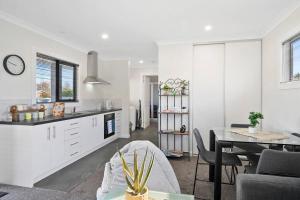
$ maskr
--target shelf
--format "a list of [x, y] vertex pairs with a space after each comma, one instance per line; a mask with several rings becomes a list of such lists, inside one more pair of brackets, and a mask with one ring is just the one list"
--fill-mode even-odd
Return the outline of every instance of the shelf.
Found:
[[162, 130], [161, 129], [160, 134], [165, 134], [180, 135], [189, 135], [189, 132], [187, 131], [183, 133], [179, 132], [181, 131], [167, 130]]
[[160, 114], [189, 114], [189, 112], [157, 112]]
[[163, 152], [166, 156], [167, 157], [179, 158], [184, 156], [184, 152], [183, 151], [179, 151], [169, 150], [164, 149], [163, 151], [162, 149]]
[[161, 94], [158, 96], [190, 96], [187, 94], [181, 94], [183, 95], [178, 94], [172, 95], [174, 94]]

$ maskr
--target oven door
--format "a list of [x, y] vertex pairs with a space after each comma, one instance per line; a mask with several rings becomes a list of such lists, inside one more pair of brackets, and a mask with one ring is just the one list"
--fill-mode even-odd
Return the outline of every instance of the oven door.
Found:
[[115, 113], [110, 113], [112, 114], [105, 114], [104, 117], [104, 139], [105, 139], [114, 135], [115, 133]]

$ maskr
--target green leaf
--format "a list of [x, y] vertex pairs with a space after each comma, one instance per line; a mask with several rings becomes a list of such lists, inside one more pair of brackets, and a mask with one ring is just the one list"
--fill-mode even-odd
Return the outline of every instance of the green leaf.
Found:
[[146, 184], [151, 172], [153, 166], [154, 160], [154, 154], [152, 154], [152, 157], [150, 161], [150, 165], [149, 165], [147, 170], [146, 175], [142, 184], [140, 188], [139, 189], [139, 193], [142, 192]]
[[127, 176], [125, 176], [125, 179], [128, 186], [132, 191], [135, 191], [133, 186], [132, 185], [132, 184], [129, 180]]
[[138, 167], [137, 154], [135, 150], [134, 153], [134, 187], [136, 190], [137, 192], [139, 189], [139, 178], [138, 180], [139, 174]]
[[126, 162], [122, 153], [120, 151], [119, 154], [122, 162], [123, 170], [126, 176], [127, 173], [132, 180], [133, 178], [133, 174], [129, 168]]
[[139, 176], [139, 182], [141, 182], [143, 175], [145, 166], [145, 162], [147, 157], [148, 152], [148, 148], [147, 148], [143, 161], [140, 171]]

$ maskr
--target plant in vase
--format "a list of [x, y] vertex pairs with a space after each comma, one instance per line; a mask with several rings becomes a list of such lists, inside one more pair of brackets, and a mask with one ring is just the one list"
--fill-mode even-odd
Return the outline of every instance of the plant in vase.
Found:
[[264, 118], [262, 113], [258, 112], [250, 112], [249, 118], [248, 119], [250, 120], [250, 124], [251, 126], [249, 128], [249, 133], [257, 133], [257, 126], [260, 122], [259, 123], [259, 119], [263, 119]]
[[186, 87], [188, 84], [189, 83], [185, 80], [182, 80], [180, 83], [181, 90], [181, 94], [184, 95], [188, 94], [186, 92]]
[[172, 86], [171, 88], [168, 84], [165, 83], [161, 89], [163, 90], [165, 95], [167, 95], [171, 94], [172, 90]]
[[127, 162], [125, 161], [123, 153], [119, 152], [120, 157], [122, 161], [122, 165], [125, 178], [128, 187], [125, 194], [125, 200], [148, 200], [148, 189], [146, 186], [147, 181], [149, 177], [153, 166], [154, 160], [154, 154], [152, 154], [149, 164], [145, 173], [144, 175], [144, 171], [146, 166], [145, 165], [148, 153], [148, 150], [147, 150], [144, 157], [141, 167], [139, 169], [138, 164], [137, 154], [138, 153], [134, 152], [134, 158], [133, 169], [129, 169]]

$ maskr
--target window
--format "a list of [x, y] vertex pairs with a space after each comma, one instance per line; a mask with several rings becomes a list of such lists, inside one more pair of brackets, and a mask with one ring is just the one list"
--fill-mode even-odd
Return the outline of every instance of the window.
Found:
[[291, 80], [300, 80], [300, 38], [297, 39], [291, 42], [291, 75]]
[[283, 43], [283, 62], [282, 77], [282, 81], [280, 82], [287, 82], [300, 81], [300, 34], [296, 34], [298, 35], [294, 36]]
[[78, 65], [74, 64], [41, 54], [37, 54], [36, 65], [36, 99], [37, 103], [60, 102], [77, 102], [77, 69]]

